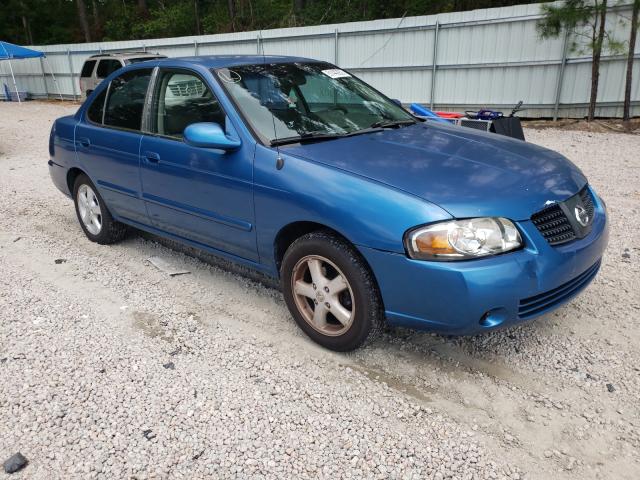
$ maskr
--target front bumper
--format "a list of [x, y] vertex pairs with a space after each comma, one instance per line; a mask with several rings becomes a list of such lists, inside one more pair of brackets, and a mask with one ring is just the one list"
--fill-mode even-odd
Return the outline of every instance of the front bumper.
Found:
[[412, 260], [404, 255], [359, 247], [372, 268], [379, 285], [389, 324], [449, 334], [469, 335], [526, 321], [548, 312], [571, 300], [588, 285], [595, 276], [608, 241], [608, 223], [604, 204], [595, 194], [595, 211], [592, 230], [586, 237], [566, 244], [553, 247], [548, 244], [531, 221], [517, 222], [526, 244], [522, 250], [488, 258], [454, 262], [435, 262]]

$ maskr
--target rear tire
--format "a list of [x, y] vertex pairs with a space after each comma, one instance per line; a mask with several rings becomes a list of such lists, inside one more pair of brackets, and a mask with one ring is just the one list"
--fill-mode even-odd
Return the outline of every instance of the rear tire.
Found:
[[101, 244], [111, 244], [119, 241], [126, 235], [127, 227], [123, 224], [114, 220], [98, 191], [86, 174], [79, 174], [74, 183], [73, 195], [77, 217], [81, 227], [89, 240]]
[[312, 340], [326, 348], [342, 352], [354, 350], [376, 337], [382, 329], [384, 322], [384, 315], [380, 294], [374, 278], [367, 264], [358, 252], [344, 240], [328, 232], [318, 231], [303, 236], [294, 241], [285, 253], [281, 268], [281, 285], [286, 303], [297, 324]]

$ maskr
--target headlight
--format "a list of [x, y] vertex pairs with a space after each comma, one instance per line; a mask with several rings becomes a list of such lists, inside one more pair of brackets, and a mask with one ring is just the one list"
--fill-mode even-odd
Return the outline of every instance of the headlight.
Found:
[[448, 221], [421, 227], [408, 231], [405, 237], [405, 247], [409, 256], [414, 259], [433, 260], [460, 260], [480, 257], [507, 252], [522, 247], [522, 239], [516, 227], [510, 220], [503, 218], [486, 217], [461, 220]]

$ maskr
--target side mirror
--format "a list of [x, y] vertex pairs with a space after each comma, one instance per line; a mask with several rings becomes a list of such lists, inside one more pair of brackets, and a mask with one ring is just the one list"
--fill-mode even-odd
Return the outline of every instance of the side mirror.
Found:
[[241, 141], [238, 139], [229, 138], [218, 123], [201, 122], [192, 124], [186, 127], [184, 131], [184, 141], [188, 144], [197, 147], [220, 149], [227, 151], [237, 150], [241, 145]]
[[392, 102], [398, 106], [402, 108], [403, 108], [402, 102], [400, 100], [396, 99], [391, 99]]

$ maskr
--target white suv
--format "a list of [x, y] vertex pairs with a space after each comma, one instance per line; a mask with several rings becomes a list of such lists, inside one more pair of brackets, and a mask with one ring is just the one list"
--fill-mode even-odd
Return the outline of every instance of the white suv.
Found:
[[89, 96], [101, 81], [116, 70], [128, 64], [154, 59], [167, 58], [163, 55], [145, 52], [117, 52], [113, 53], [109, 53], [94, 55], [88, 58], [85, 62], [82, 68], [79, 82], [80, 86], [80, 90], [85, 96]]

